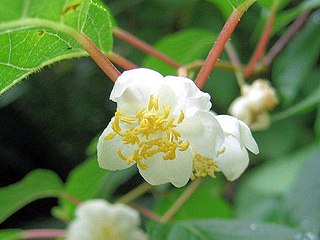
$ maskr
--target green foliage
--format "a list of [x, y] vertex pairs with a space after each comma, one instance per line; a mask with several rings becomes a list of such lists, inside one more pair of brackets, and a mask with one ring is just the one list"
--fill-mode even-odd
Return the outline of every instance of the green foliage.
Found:
[[29, 203], [33, 201], [41, 198], [54, 197], [58, 197], [61, 193], [63, 184], [58, 176], [53, 172], [48, 170], [40, 169], [33, 171], [26, 176], [19, 182], [0, 189], [0, 223], [2, 222], [11, 215]]
[[19, 229], [3, 229], [5, 230], [0, 230], [0, 239], [3, 240], [17, 240], [22, 238], [23, 231]]
[[[121, 184], [127, 180], [132, 176], [134, 172], [132, 168], [123, 171], [111, 172], [105, 170], [100, 168], [96, 159], [96, 157], [91, 157], [93, 158], [87, 160], [72, 170], [69, 175], [67, 181], [65, 185], [64, 192], [69, 194], [77, 198], [82, 201], [95, 198], [105, 198], [111, 200], [111, 195], [116, 188]], [[70, 219], [74, 217], [74, 210], [76, 206], [63, 198], [61, 198], [59, 207], [54, 209], [54, 213], [58, 215], [64, 216]]]
[[285, 51], [275, 60], [273, 71], [273, 79], [275, 84], [284, 104], [287, 106], [294, 101], [299, 94], [301, 87], [308, 82], [308, 78], [319, 56], [320, 48], [320, 38], [316, 37], [320, 35], [320, 23], [319, 18], [320, 12], [316, 11], [310, 18], [303, 29], [299, 33], [289, 44]]
[[103, 51], [109, 52], [112, 47], [112, 39], [110, 15], [107, 10], [93, 0], [73, 1], [62, 0], [48, 1], [44, 5], [42, 0], [25, 1], [21, 0], [2, 0], [0, 11], [0, 41], [3, 45], [0, 49], [0, 94], [14, 85], [24, 78], [46, 66], [61, 60], [84, 56], [88, 55], [73, 38], [79, 36], [79, 31], [83, 32]]
[[[231, 216], [231, 209], [226, 201], [222, 196], [222, 185], [219, 180], [214, 180], [207, 178], [202, 184], [192, 195], [187, 201], [184, 205], [182, 209], [174, 216], [174, 220], [202, 219], [215, 217], [218, 218], [227, 218]], [[155, 210], [159, 215], [163, 215], [182, 193], [186, 189], [175, 189], [165, 194], [157, 199]]]
[[151, 224], [148, 229], [150, 240], [173, 240], [177, 239], [192, 240], [244, 240], [271, 240], [269, 239], [286, 240], [294, 239], [301, 240], [306, 239], [302, 231], [297, 230], [286, 227], [275, 225], [239, 220], [201, 220], [197, 221], [185, 221], [174, 224], [167, 224], [163, 225], [155, 224]]
[[306, 232], [312, 232], [315, 236], [319, 236], [320, 232], [320, 215], [319, 211], [320, 201], [320, 193], [319, 189], [320, 181], [319, 174], [320, 164], [320, 160], [319, 156], [320, 152], [320, 147], [318, 147], [316, 152], [306, 159], [308, 160], [300, 170], [295, 180], [290, 188], [288, 193], [285, 199], [285, 207], [288, 215], [293, 224]]
[[[205, 58], [206, 54], [207, 54], [216, 38], [215, 34], [205, 30], [197, 29], [187, 29], [179, 32], [165, 37], [155, 44], [155, 48], [159, 50], [169, 56], [173, 59], [182, 64], [190, 63], [196, 60]], [[154, 69], [162, 73], [164, 75], [173, 74], [177, 73], [175, 69], [160, 61], [152, 57], [148, 56], [144, 61], [143, 66], [149, 68]]]

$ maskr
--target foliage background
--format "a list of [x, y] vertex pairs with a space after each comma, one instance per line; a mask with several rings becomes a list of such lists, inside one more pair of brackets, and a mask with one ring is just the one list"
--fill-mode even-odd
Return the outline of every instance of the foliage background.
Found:
[[[319, 52], [320, 12], [315, 9], [307, 23], [276, 60], [270, 69], [261, 75], [271, 80], [279, 92], [281, 103], [275, 112], [281, 112], [300, 103], [309, 96], [315, 96], [312, 102], [284, 115], [275, 115], [276, 121], [268, 131], [254, 133], [262, 152], [257, 156], [251, 156], [250, 169], [236, 183], [226, 183], [221, 177], [214, 183], [205, 183], [200, 193], [177, 215], [175, 219], [204, 218], [207, 210], [217, 218], [241, 218], [279, 224], [301, 228], [307, 233], [319, 234], [320, 218], [319, 214], [320, 196], [318, 186], [320, 148], [317, 144], [320, 135], [319, 104]], [[33, 169], [44, 168], [54, 170], [65, 181], [70, 170], [89, 157], [90, 149], [86, 152], [88, 145], [104, 128], [114, 114], [115, 106], [108, 98], [113, 85], [90, 58], [82, 58], [58, 63], [30, 76], [28, 81], [24, 81], [0, 97], [0, 187], [5, 186], [18, 181]], [[194, 0], [177, 1], [163, 0], [131, 0], [133, 1], [115, 0], [106, 2], [119, 26], [149, 43], [154, 44], [177, 60], [186, 62], [205, 57], [225, 21], [225, 17], [212, 1]], [[262, 23], [258, 21], [265, 12], [256, 3], [244, 16], [232, 37], [232, 42], [236, 47], [243, 63], [248, 62], [258, 38]], [[34, 202], [12, 216], [2, 224], [0, 228], [30, 228], [36, 226], [61, 226], [60, 222], [51, 220], [49, 208], [57, 203], [53, 198]], [[204, 88], [211, 94], [214, 108], [217, 113], [226, 113], [229, 105], [239, 92], [234, 74], [223, 70], [215, 70]], [[166, 73], [175, 74], [171, 69], [148, 57], [115, 37], [114, 51], [141, 66], [148, 66]], [[181, 191], [177, 190], [163, 197], [154, 205], [157, 212], [162, 213]], [[122, 194], [143, 181], [137, 176], [118, 189], [116, 195]], [[283, 10], [291, 9], [306, 1], [292, 0]], [[280, 29], [271, 40], [270, 47], [284, 30]], [[148, 206], [149, 196], [141, 203]], [[197, 204], [201, 204], [196, 208], [205, 208], [199, 210], [192, 207]], [[204, 198], [208, 199], [202, 204], [198, 202]], [[298, 205], [300, 209], [292, 212]], [[227, 59], [225, 54], [220, 58]], [[213, 191], [212, 196], [207, 195]]]

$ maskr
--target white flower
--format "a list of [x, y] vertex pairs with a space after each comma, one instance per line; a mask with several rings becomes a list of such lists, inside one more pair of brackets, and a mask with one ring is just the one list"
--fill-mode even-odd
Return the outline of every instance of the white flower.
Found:
[[125, 205], [119, 203], [113, 205], [101, 199], [85, 201], [79, 205], [76, 211], [76, 215], [75, 220], [72, 221], [69, 227], [66, 239], [69, 240], [104, 240], [108, 239], [113, 240], [141, 240], [146, 239], [145, 233], [139, 228], [140, 222], [140, 218], [137, 211]]
[[225, 141], [223, 145], [222, 152], [216, 160], [216, 164], [220, 170], [221, 170], [228, 180], [232, 181], [238, 178], [248, 166], [249, 160], [247, 149], [255, 154], [259, 154], [259, 150], [257, 144], [254, 139], [248, 126], [243, 122], [234, 117], [226, 115], [218, 115], [216, 117], [224, 132], [225, 136]]
[[149, 184], [156, 185], [170, 182], [177, 187], [184, 186], [190, 178], [209, 175], [213, 176], [216, 169], [213, 159], [217, 156], [219, 150], [224, 140], [222, 129], [212, 113], [208, 112], [211, 107], [209, 94], [200, 91], [190, 79], [171, 76], [164, 77], [157, 72], [147, 69], [135, 69], [123, 73], [117, 80], [109, 98], [117, 103], [117, 110], [114, 117], [100, 137], [97, 148], [99, 166], [111, 170], [118, 170], [126, 168], [136, 163], [140, 173]]

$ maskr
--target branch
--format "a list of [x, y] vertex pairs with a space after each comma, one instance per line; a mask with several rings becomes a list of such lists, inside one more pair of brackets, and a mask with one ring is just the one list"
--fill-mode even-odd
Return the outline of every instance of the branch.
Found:
[[282, 50], [286, 45], [289, 41], [304, 24], [308, 17], [310, 13], [308, 10], [307, 12], [303, 13], [300, 17], [293, 22], [287, 30], [281, 37], [274, 45], [270, 50], [263, 60], [264, 64], [268, 65], [272, 64], [271, 63], [275, 58]]
[[164, 54], [160, 52], [148, 44], [122, 29], [117, 27], [116, 26], [113, 30], [114, 35], [123, 40], [127, 42], [133, 46], [152, 56], [161, 60], [171, 66], [177, 69], [182, 66], [182, 65], [176, 62], [172, 59]]
[[234, 31], [240, 20], [240, 19], [244, 13], [256, 0], [248, 0], [243, 3], [236, 9], [233, 12], [225, 24], [222, 30], [215, 43], [210, 51], [204, 64], [200, 70], [200, 71], [195, 81], [196, 85], [201, 89], [204, 85], [207, 80], [224, 48], [224, 47], [228, 40], [231, 36]]

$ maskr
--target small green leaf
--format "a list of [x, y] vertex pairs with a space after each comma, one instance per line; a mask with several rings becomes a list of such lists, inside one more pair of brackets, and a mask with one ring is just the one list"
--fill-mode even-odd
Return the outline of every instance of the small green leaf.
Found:
[[307, 232], [311, 232], [317, 236], [319, 236], [320, 232], [320, 193], [319, 189], [320, 183], [319, 173], [320, 165], [320, 146], [318, 146], [317, 152], [312, 155], [304, 165], [299, 172], [297, 177], [292, 185], [288, 194], [286, 197], [286, 204], [285, 204], [288, 215], [291, 221], [298, 227]]
[[62, 190], [63, 183], [60, 179], [54, 172], [48, 170], [40, 169], [33, 171], [24, 177], [21, 181], [16, 183], [0, 189], [0, 223], [2, 222], [11, 215], [29, 203], [40, 198], [55, 197], [59, 196]]
[[320, 142], [320, 103], [317, 108], [317, 114], [314, 129], [315, 127], [316, 138], [317, 142]]
[[[207, 178], [202, 184], [192, 195], [174, 217], [175, 220], [200, 219], [216, 217], [223, 218], [227, 218], [231, 216], [231, 209], [227, 202], [223, 199], [222, 194], [221, 185], [218, 180], [214, 180]], [[183, 192], [186, 189], [175, 189], [164, 195], [157, 200], [155, 210], [159, 215], [163, 215], [172, 205]]]
[[150, 240], [174, 240], [178, 239], [189, 240], [255, 240], [268, 240], [272, 239], [283, 240], [292, 240], [290, 239], [300, 240], [307, 239], [302, 231], [278, 225], [259, 223], [240, 220], [202, 220], [200, 221], [185, 221], [174, 224], [150, 224], [148, 231]]
[[[213, 44], [215, 40], [215, 35], [208, 31], [197, 29], [187, 29], [179, 32], [165, 37], [158, 42], [154, 47], [169, 56], [180, 63], [185, 64], [189, 63], [196, 60], [205, 58]], [[161, 61], [149, 56], [143, 61], [143, 66], [156, 70], [162, 73], [163, 75], [176, 74], [176, 70]]]
[[227, 1], [215, 0], [207, 0], [210, 2], [218, 8], [221, 12], [225, 18], [226, 20], [229, 17], [233, 10], [233, 8], [231, 4]]
[[[110, 172], [99, 167], [96, 157], [93, 157], [88, 160], [84, 162], [71, 171], [66, 183], [64, 191], [65, 192], [83, 201], [93, 198], [103, 197], [109, 199], [113, 191], [121, 184], [130, 178], [134, 174], [133, 168], [121, 171]], [[65, 215], [69, 218], [73, 218], [74, 210], [76, 206], [62, 198], [60, 200], [60, 206], [54, 210], [56, 213]]]
[[93, 0], [77, 0], [73, 1], [65, 0], [46, 1], [38, 0], [2, 0], [0, 11], [0, 40], [1, 44], [0, 53], [0, 94], [4, 92], [24, 78], [33, 73], [48, 65], [61, 60], [84, 56], [88, 55], [72, 37], [68, 34], [72, 33], [74, 38], [80, 32], [84, 32], [101, 50], [106, 52], [111, 50], [112, 46], [112, 38], [110, 14], [107, 10]]
[[307, 76], [311, 73], [320, 53], [320, 37], [316, 37], [320, 35], [320, 23], [319, 19], [320, 11], [316, 11], [310, 18], [304, 27], [289, 44], [283, 53], [275, 61], [273, 69], [273, 79], [279, 94], [282, 98], [282, 101], [287, 105], [291, 103], [298, 96], [300, 88], [303, 84], [307, 84]]

